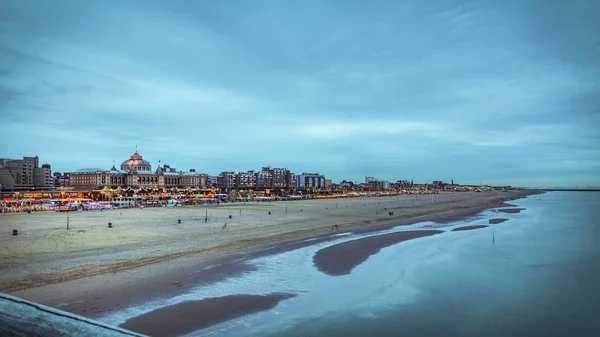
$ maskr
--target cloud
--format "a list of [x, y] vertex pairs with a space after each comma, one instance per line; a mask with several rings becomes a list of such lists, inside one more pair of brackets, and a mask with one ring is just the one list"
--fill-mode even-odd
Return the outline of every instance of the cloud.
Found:
[[316, 119], [315, 124], [303, 126], [297, 130], [300, 136], [306, 136], [318, 139], [334, 139], [345, 138], [376, 137], [381, 135], [420, 134], [425, 134], [439, 131], [442, 126], [431, 123], [417, 122], [374, 121], [356, 122], [321, 122]]
[[0, 16], [0, 119], [3, 123], [2, 156], [17, 157], [36, 154], [60, 171], [92, 166], [109, 167], [113, 160], [124, 160], [137, 145], [145, 158], [214, 174], [222, 170], [246, 170], [266, 165], [287, 166], [296, 171], [319, 171], [335, 179], [359, 180], [366, 174], [392, 180], [411, 177], [417, 180], [457, 179], [475, 182], [570, 184], [586, 182], [600, 185], [598, 146], [600, 142], [598, 108], [600, 93], [600, 40], [595, 32], [598, 4], [583, 0], [549, 6], [533, 0], [503, 3], [490, 1], [473, 2], [457, 0], [432, 3], [416, 1], [366, 3], [329, 2], [236, 4], [177, 1], [82, 2], [66, 0], [51, 4], [25, 0], [3, 4]]

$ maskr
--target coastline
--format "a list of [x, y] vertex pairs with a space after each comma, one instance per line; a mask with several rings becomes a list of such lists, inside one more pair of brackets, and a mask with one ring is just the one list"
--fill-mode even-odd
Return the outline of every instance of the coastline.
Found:
[[77, 274], [75, 278], [67, 271], [55, 278], [41, 278], [36, 280], [35, 286], [26, 286], [10, 290], [13, 295], [32, 300], [70, 312], [92, 318], [97, 318], [107, 313], [119, 310], [155, 298], [172, 296], [186, 291], [194, 286], [216, 282], [220, 280], [254, 270], [252, 266], [243, 262], [252, 258], [296, 249], [305, 246], [334, 239], [333, 235], [341, 233], [367, 233], [398, 226], [430, 221], [442, 224], [472, 217], [489, 208], [503, 207], [505, 201], [518, 199], [541, 192], [535, 191], [519, 191], [519, 193], [498, 194], [488, 199], [469, 199], [469, 203], [461, 202], [446, 204], [442, 211], [435, 210], [416, 212], [414, 216], [402, 218], [401, 216], [383, 220], [352, 222], [339, 225], [339, 230], [333, 230], [327, 225], [270, 236], [240, 240], [225, 246], [217, 246], [211, 249], [198, 249], [145, 260], [117, 262], [124, 264], [115, 269], [99, 267], [95, 270]]
[[[119, 326], [124, 329], [154, 336], [175, 336], [182, 335], [214, 325], [218, 323], [250, 314], [274, 308], [280, 302], [296, 296], [292, 294], [275, 293], [263, 295], [248, 295], [244, 294], [224, 296], [184, 302], [179, 304], [162, 308], [130, 319]], [[164, 324], [164, 322], [176, 322], [176, 324]]]
[[434, 235], [444, 233], [442, 230], [413, 230], [385, 234], [348, 241], [330, 246], [317, 251], [313, 258], [314, 266], [320, 271], [330, 276], [340, 276], [350, 274], [355, 267], [366, 261], [369, 257], [378, 253], [382, 249], [405, 241]]

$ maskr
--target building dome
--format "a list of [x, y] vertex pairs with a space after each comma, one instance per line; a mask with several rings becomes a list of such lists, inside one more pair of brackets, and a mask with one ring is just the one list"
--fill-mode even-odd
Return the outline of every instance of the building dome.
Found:
[[143, 159], [141, 155], [139, 155], [137, 151], [132, 155], [131, 154], [130, 159], [126, 160], [121, 163], [121, 170], [128, 171], [126, 170], [147, 171], [151, 171], [151, 164], [147, 161]]

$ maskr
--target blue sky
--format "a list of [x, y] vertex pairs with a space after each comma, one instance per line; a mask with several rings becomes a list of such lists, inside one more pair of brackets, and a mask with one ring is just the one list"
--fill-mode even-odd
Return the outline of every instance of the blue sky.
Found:
[[290, 167], [294, 172], [317, 171], [335, 180], [362, 180], [365, 174], [383, 179], [454, 180], [460, 183], [511, 184], [525, 186], [555, 186], [600, 185], [600, 30], [598, 1], [455, 1], [186, 1], [114, 0], [60, 1], [0, 0], [0, 157], [38, 155], [56, 171], [70, 171], [85, 167], [111, 168], [112, 161], [122, 162], [137, 148], [155, 166], [159, 160], [184, 171], [193, 168], [213, 175], [224, 170], [253, 170], [265, 165]]

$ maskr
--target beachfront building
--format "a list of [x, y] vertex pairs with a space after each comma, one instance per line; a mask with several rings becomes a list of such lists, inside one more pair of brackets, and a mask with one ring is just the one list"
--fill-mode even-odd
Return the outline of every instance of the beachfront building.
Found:
[[218, 176], [214, 176], [208, 175], [206, 177], [206, 186], [210, 188], [214, 188], [218, 187], [217, 184], [218, 180]]
[[147, 161], [136, 151], [129, 159], [122, 162], [118, 170], [114, 164], [110, 170], [104, 170], [99, 168], [83, 169], [70, 173], [69, 185], [77, 190], [100, 190], [104, 188], [142, 188], [146, 189], [165, 188], [206, 188], [206, 174], [197, 173], [193, 168], [188, 172], [178, 171], [168, 165], [159, 166], [155, 171], [152, 171], [152, 165]]
[[367, 183], [363, 184], [364, 188], [368, 190], [386, 190], [390, 188], [391, 186], [390, 182], [382, 180], [376, 179], [372, 179], [374, 180], [371, 180]]
[[297, 190], [298, 188], [298, 182], [299, 176], [295, 174], [291, 173], [290, 172], [289, 183], [289, 189], [292, 190]]
[[265, 168], [261, 169], [263, 170], [257, 172], [256, 175], [256, 185], [259, 190], [269, 189], [273, 187], [273, 175], [271, 171], [269, 170], [265, 170]]
[[343, 180], [338, 184], [338, 185], [340, 189], [345, 190], [353, 190], [355, 187], [355, 183], [351, 181]]
[[11, 186], [12, 189], [17, 190], [26, 190], [30, 189], [45, 190], [52, 189], [54, 184], [51, 171], [51, 166], [48, 164], [39, 165], [39, 156], [33, 157], [24, 157], [20, 159], [0, 158], [0, 165], [7, 173], [3, 173], [3, 180], [7, 180], [4, 186]]
[[63, 187], [69, 187], [69, 185], [70, 173], [64, 173], [56, 172], [53, 175], [54, 188]]
[[9, 169], [5, 167], [0, 165], [0, 191], [7, 190], [13, 190], [14, 188], [15, 182], [15, 178]]
[[252, 190], [261, 191], [268, 190], [272, 190], [277, 193], [295, 191], [298, 187], [298, 176], [294, 174], [287, 168], [274, 168], [267, 166], [258, 171], [252, 170], [238, 173], [229, 171], [222, 172], [217, 179], [217, 187], [224, 192], [235, 190], [245, 191]]
[[236, 185], [237, 189], [244, 190], [252, 190], [256, 188], [256, 173], [253, 169], [249, 171], [245, 172], [240, 172], [237, 174], [236, 181]]
[[225, 171], [220, 174], [217, 178], [217, 187], [223, 191], [229, 191], [236, 188], [236, 185], [237, 175], [235, 172]]
[[298, 189], [303, 190], [320, 190], [325, 189], [325, 176], [318, 173], [303, 173], [298, 176]]

